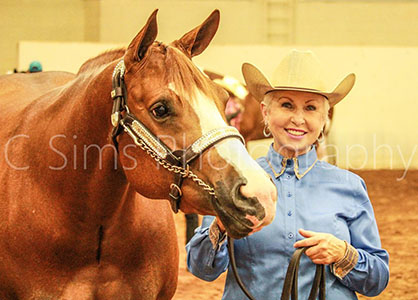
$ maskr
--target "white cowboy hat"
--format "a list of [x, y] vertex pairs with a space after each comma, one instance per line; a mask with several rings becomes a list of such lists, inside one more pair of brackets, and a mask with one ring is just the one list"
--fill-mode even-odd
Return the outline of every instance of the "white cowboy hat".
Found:
[[222, 87], [235, 96], [241, 99], [244, 99], [248, 94], [249, 93], [245, 87], [236, 79], [232, 77], [228, 76], [225, 76], [221, 79], [214, 79], [213, 82], [214, 82]]
[[254, 66], [248, 63], [244, 63], [242, 67], [242, 72], [249, 91], [255, 97], [257, 101], [261, 102], [266, 94], [273, 91], [287, 90], [309, 92], [322, 95], [327, 98], [331, 107], [338, 103], [349, 93], [353, 86], [355, 81], [355, 75], [352, 73], [345, 77], [337, 87], [331, 92], [326, 92], [320, 73], [321, 68], [318, 60], [311, 51], [304, 51], [292, 50], [281, 62], [275, 73], [274, 87], [268, 80], [261, 71]]

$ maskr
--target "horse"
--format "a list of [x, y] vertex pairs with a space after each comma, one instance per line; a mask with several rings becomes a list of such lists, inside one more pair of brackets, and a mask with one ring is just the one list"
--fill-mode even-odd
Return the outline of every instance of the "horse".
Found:
[[266, 138], [263, 133], [264, 123], [259, 104], [243, 84], [242, 84], [236, 79], [230, 76], [221, 74], [210, 70], [204, 69], [204, 73], [214, 82], [226, 90], [229, 96], [229, 97], [226, 109], [226, 114], [229, 124], [237, 128], [244, 138], [246, 142], [254, 140], [257, 140]]
[[171, 249], [176, 237], [171, 210], [192, 213], [218, 215], [231, 237], [241, 238], [271, 223], [275, 213], [276, 190], [266, 174], [247, 153], [239, 133], [227, 125], [224, 111], [227, 95], [200, 72], [191, 59], [204, 51], [217, 31], [220, 11], [215, 10], [204, 22], [168, 45], [157, 41], [156, 9], [126, 49], [109, 52], [87, 61], [76, 74], [61, 72], [45, 72], [33, 74], [17, 74], [0, 76], [0, 97], [3, 125], [0, 129], [3, 153], [0, 161], [0, 300], [50, 299], [171, 299], [176, 289], [178, 261], [177, 248]]

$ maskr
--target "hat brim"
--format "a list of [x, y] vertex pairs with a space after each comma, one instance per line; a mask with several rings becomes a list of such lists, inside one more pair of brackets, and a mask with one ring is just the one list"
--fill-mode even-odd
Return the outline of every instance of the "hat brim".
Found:
[[271, 84], [261, 71], [253, 65], [245, 62], [242, 66], [242, 73], [247, 85], [247, 87], [250, 92], [258, 102], [262, 102], [266, 94], [275, 91], [295, 91], [308, 92], [322, 95], [327, 98], [331, 107], [335, 105], [343, 99], [351, 90], [355, 82], [355, 74], [352, 73], [346, 76], [335, 89], [331, 92], [327, 92], [313, 89], [297, 87], [277, 86], [272, 86]]

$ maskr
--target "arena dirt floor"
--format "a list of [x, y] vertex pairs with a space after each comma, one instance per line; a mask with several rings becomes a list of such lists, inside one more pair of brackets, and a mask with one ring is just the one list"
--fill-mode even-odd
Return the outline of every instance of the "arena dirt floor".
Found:
[[[366, 182], [371, 200], [373, 204], [381, 236], [383, 247], [390, 252], [390, 278], [389, 285], [381, 295], [370, 299], [360, 295], [358, 299], [401, 300], [418, 300], [418, 274], [415, 268], [418, 264], [418, 171], [407, 171], [405, 178], [401, 179], [404, 174], [403, 171], [384, 170], [382, 171], [356, 171]], [[202, 281], [186, 271], [184, 243], [185, 239], [185, 217], [180, 213], [175, 216], [180, 250], [180, 267], [177, 291], [173, 299], [178, 300], [198, 300], [221, 299], [225, 275], [210, 283]], [[273, 299], [262, 299], [266, 300], [275, 300]]]

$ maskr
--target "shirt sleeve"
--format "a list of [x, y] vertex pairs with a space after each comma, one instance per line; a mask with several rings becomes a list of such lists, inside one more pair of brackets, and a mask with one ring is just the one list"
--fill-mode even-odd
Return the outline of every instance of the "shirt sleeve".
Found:
[[347, 220], [349, 228], [351, 240], [351, 245], [358, 251], [358, 259], [356, 264], [352, 270], [340, 279], [343, 284], [349, 288], [361, 294], [368, 296], [376, 296], [382, 292], [388, 284], [389, 278], [389, 255], [387, 251], [381, 248], [380, 238], [372, 206], [368, 196], [365, 184], [362, 179], [359, 179], [354, 188], [354, 197], [356, 197], [356, 203], [359, 203], [353, 213], [352, 217]]
[[[212, 222], [216, 219], [212, 216], [205, 216], [202, 221], [202, 226], [195, 229], [195, 234], [186, 246], [187, 256], [187, 265], [188, 269], [192, 274], [205, 281], [212, 281], [219, 277], [222, 273], [226, 271], [228, 267], [229, 261], [225, 236], [221, 234], [217, 239], [211, 238], [215, 243], [214, 245], [209, 237], [210, 233], [210, 229]], [[212, 229], [212, 236], [215, 233]]]
[[347, 243], [347, 241], [344, 241], [346, 245], [346, 250], [343, 258], [336, 262], [332, 264], [331, 265], [331, 271], [334, 275], [340, 279], [341, 279], [345, 276], [354, 268], [358, 261], [358, 257], [359, 255], [356, 249], [352, 246]]

